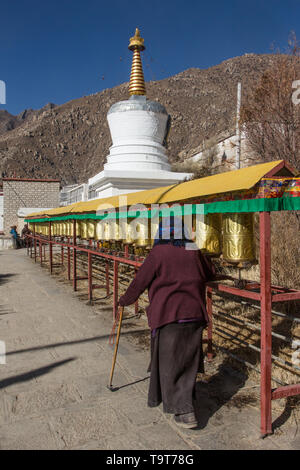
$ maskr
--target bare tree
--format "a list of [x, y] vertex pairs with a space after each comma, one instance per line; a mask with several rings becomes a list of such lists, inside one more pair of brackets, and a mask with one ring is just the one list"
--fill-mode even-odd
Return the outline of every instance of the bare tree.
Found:
[[300, 79], [300, 50], [294, 33], [292, 33], [289, 40], [289, 48], [286, 54], [280, 54], [276, 64], [265, 72], [255, 88], [250, 91], [244, 101], [241, 111], [241, 122], [243, 126], [249, 147], [256, 155], [258, 160], [265, 161], [284, 159], [291, 163], [296, 168], [300, 169], [300, 104], [296, 104], [292, 98], [294, 91], [293, 84]]

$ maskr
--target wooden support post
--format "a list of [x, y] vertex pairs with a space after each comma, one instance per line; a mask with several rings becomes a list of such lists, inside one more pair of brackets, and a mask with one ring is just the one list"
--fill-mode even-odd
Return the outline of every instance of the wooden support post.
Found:
[[261, 395], [261, 438], [273, 433], [272, 432], [272, 415], [271, 406], [272, 394], [271, 383], [272, 353], [272, 324], [271, 311], [272, 307], [271, 290], [271, 235], [270, 212], [260, 212], [260, 257], [261, 307], [261, 387], [260, 391]]
[[106, 291], [107, 297], [110, 293], [109, 276], [109, 262], [110, 261], [106, 260]]
[[212, 312], [212, 289], [208, 287], [207, 290], [206, 300], [207, 306], [207, 312], [209, 317], [209, 321], [207, 331], [207, 345], [208, 343], [207, 350], [207, 358], [209, 362], [213, 359], [212, 338], [212, 330], [213, 326], [212, 321], [213, 323], [212, 317], [213, 319]]
[[93, 299], [92, 288], [93, 290], [92, 283], [92, 255], [89, 251], [88, 253], [88, 298], [90, 303], [91, 303]]
[[[136, 300], [135, 305], [135, 314], [137, 317], [139, 309], [139, 304], [138, 300]], [[136, 268], [135, 271], [135, 275], [136, 277], [137, 270]]]
[[37, 252], [37, 243], [35, 229], [34, 230], [34, 260], [36, 264]]
[[52, 224], [50, 220], [49, 222], [49, 258], [50, 270], [50, 274], [52, 274], [53, 270], [53, 254], [52, 237]]
[[[67, 254], [68, 270], [68, 280], [72, 279], [71, 278], [71, 271], [70, 254], [70, 248], [68, 245], [67, 249]], [[70, 243], [69, 237], [68, 239], [68, 244]]]
[[117, 313], [118, 299], [118, 270], [119, 262], [115, 260], [114, 259], [113, 265], [114, 269], [113, 276], [113, 320], [115, 321]]
[[74, 291], [77, 291], [77, 269], [76, 262], [77, 264], [76, 254], [77, 256], [76, 247], [76, 219], [74, 219], [73, 222], [73, 287]]
[[40, 237], [39, 240], [39, 250], [40, 260], [40, 264], [42, 267], [43, 257], [43, 245]]

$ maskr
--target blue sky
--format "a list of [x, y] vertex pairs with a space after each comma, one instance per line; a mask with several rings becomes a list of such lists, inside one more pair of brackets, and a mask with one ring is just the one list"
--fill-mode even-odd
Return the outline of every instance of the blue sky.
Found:
[[129, 80], [132, 53], [127, 49], [129, 37], [134, 34], [135, 28], [139, 27], [145, 40], [146, 50], [143, 54], [145, 80], [157, 80], [173, 75], [191, 67], [207, 68], [230, 58], [247, 53], [269, 53], [273, 44], [281, 49], [286, 48], [289, 32], [293, 29], [300, 40], [300, 0], [246, 0], [242, 1], [172, 0], [87, 0], [83, 1], [71, 0], [16, 0], [12, 2], [1, 2], [0, 53], [1, 60], [0, 77], [6, 84], [6, 104], [0, 106], [15, 115], [27, 108], [40, 108], [50, 101], [58, 104], [115, 86]]

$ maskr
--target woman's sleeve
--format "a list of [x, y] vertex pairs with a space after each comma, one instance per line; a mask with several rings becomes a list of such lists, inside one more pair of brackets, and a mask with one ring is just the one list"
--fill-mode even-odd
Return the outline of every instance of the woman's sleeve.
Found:
[[153, 280], [155, 276], [156, 272], [156, 268], [155, 257], [153, 254], [153, 250], [151, 250], [149, 254], [146, 258], [142, 265], [137, 272], [135, 277], [133, 281], [132, 281], [124, 295], [120, 297], [119, 301], [119, 305], [124, 306], [130, 305], [134, 303], [145, 290], [149, 287]]
[[205, 279], [205, 282], [212, 281], [216, 279], [216, 270], [209, 256], [204, 255], [201, 251], [200, 249], [199, 252], [199, 258], [202, 269], [203, 275]]

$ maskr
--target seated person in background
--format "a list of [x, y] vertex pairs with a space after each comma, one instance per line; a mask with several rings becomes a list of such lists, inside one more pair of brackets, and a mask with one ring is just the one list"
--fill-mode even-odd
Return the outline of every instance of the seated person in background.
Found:
[[20, 240], [19, 236], [17, 232], [17, 227], [15, 226], [11, 226], [10, 235], [11, 233], [13, 241], [13, 245], [14, 249], [16, 249], [20, 248]]
[[28, 238], [28, 235], [31, 234], [31, 230], [29, 229], [28, 224], [25, 224], [23, 228], [21, 233], [21, 237], [23, 244], [23, 246], [31, 246], [31, 238]]

